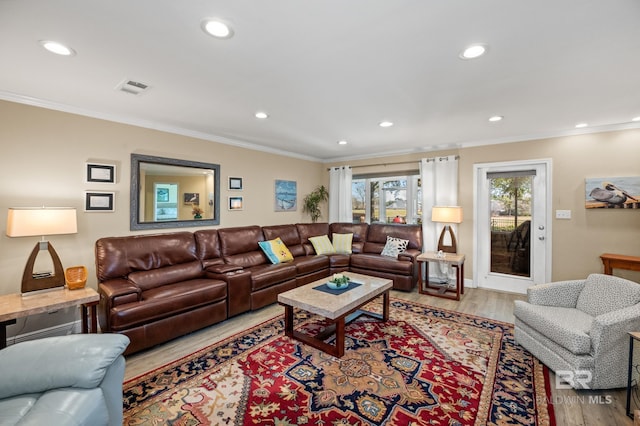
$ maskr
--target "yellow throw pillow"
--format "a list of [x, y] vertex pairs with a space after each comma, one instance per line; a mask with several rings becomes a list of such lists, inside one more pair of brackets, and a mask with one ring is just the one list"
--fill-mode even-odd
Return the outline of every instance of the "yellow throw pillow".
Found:
[[352, 254], [352, 245], [353, 233], [343, 234], [333, 233], [332, 238], [332, 243], [334, 248], [337, 253], [346, 254]]
[[324, 235], [322, 236], [310, 237], [309, 240], [312, 244], [317, 255], [336, 253], [335, 249], [328, 237], [328, 235]]
[[282, 263], [286, 262], [293, 261], [293, 256], [282, 240], [279, 237], [273, 240], [257, 242], [269, 260], [274, 264]]

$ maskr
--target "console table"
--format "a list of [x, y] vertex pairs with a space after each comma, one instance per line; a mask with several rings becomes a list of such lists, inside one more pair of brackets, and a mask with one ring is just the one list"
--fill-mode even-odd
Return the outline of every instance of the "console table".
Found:
[[[417, 256], [418, 265], [425, 264], [425, 272], [426, 280], [422, 279], [422, 268], [419, 266], [418, 289], [420, 294], [425, 294], [438, 297], [460, 301], [460, 294], [464, 294], [464, 268], [465, 254], [445, 253], [441, 257], [435, 252], [427, 252]], [[456, 279], [455, 288], [449, 288], [447, 283], [429, 283], [429, 262], [434, 262], [441, 263], [452, 266], [456, 271]]]
[[[23, 295], [17, 294], [0, 295], [0, 349], [6, 347], [6, 326], [16, 324], [16, 319], [32, 315], [51, 312], [73, 306], [81, 306], [82, 318], [82, 333], [97, 333], [97, 307], [100, 297], [93, 288], [85, 288], [74, 290], [63, 288]], [[90, 317], [87, 316], [90, 309]]]
[[634, 271], [640, 271], [640, 257], [607, 253], [600, 255], [604, 266], [604, 274], [612, 275], [613, 269], [622, 269]]

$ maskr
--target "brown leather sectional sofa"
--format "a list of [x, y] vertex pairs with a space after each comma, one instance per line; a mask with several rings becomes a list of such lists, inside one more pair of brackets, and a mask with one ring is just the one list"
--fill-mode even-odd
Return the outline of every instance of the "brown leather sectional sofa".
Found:
[[[279, 293], [341, 271], [350, 271], [392, 279], [396, 290], [410, 291], [416, 286], [419, 268], [416, 259], [422, 248], [422, 227], [417, 225], [360, 224], [344, 223], [314, 223], [268, 226], [251, 226], [121, 237], [100, 238], [95, 245], [96, 267], [100, 297], [99, 320], [102, 331], [126, 334], [131, 341], [126, 353], [133, 353], [216, 323], [246, 311], [255, 310], [275, 302]], [[316, 255], [309, 237], [326, 235], [330, 237], [334, 234], [353, 234], [351, 254]], [[271, 264], [257, 243], [274, 239], [280, 237], [294, 257], [292, 262]], [[387, 236], [410, 240], [407, 249], [396, 258], [381, 255]]]

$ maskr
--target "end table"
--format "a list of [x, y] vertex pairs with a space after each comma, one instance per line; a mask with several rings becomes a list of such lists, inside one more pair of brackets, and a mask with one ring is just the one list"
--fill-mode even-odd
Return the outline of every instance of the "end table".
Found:
[[[422, 267], [419, 268], [419, 276], [418, 285], [419, 293], [444, 298], [460, 301], [460, 295], [464, 293], [464, 268], [465, 254], [446, 253], [441, 257], [435, 252], [427, 252], [417, 256], [418, 265], [425, 264], [425, 273], [426, 281], [422, 277]], [[429, 282], [429, 262], [437, 262], [452, 266], [456, 271], [456, 279], [455, 288], [449, 288], [447, 283], [438, 284]]]

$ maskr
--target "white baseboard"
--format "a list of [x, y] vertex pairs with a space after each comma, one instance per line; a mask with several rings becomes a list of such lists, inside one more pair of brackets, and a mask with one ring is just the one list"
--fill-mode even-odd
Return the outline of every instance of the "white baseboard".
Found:
[[39, 339], [47, 337], [60, 336], [72, 334], [77, 334], [81, 332], [81, 320], [67, 323], [26, 333], [21, 334], [7, 338], [7, 346], [26, 341]]

